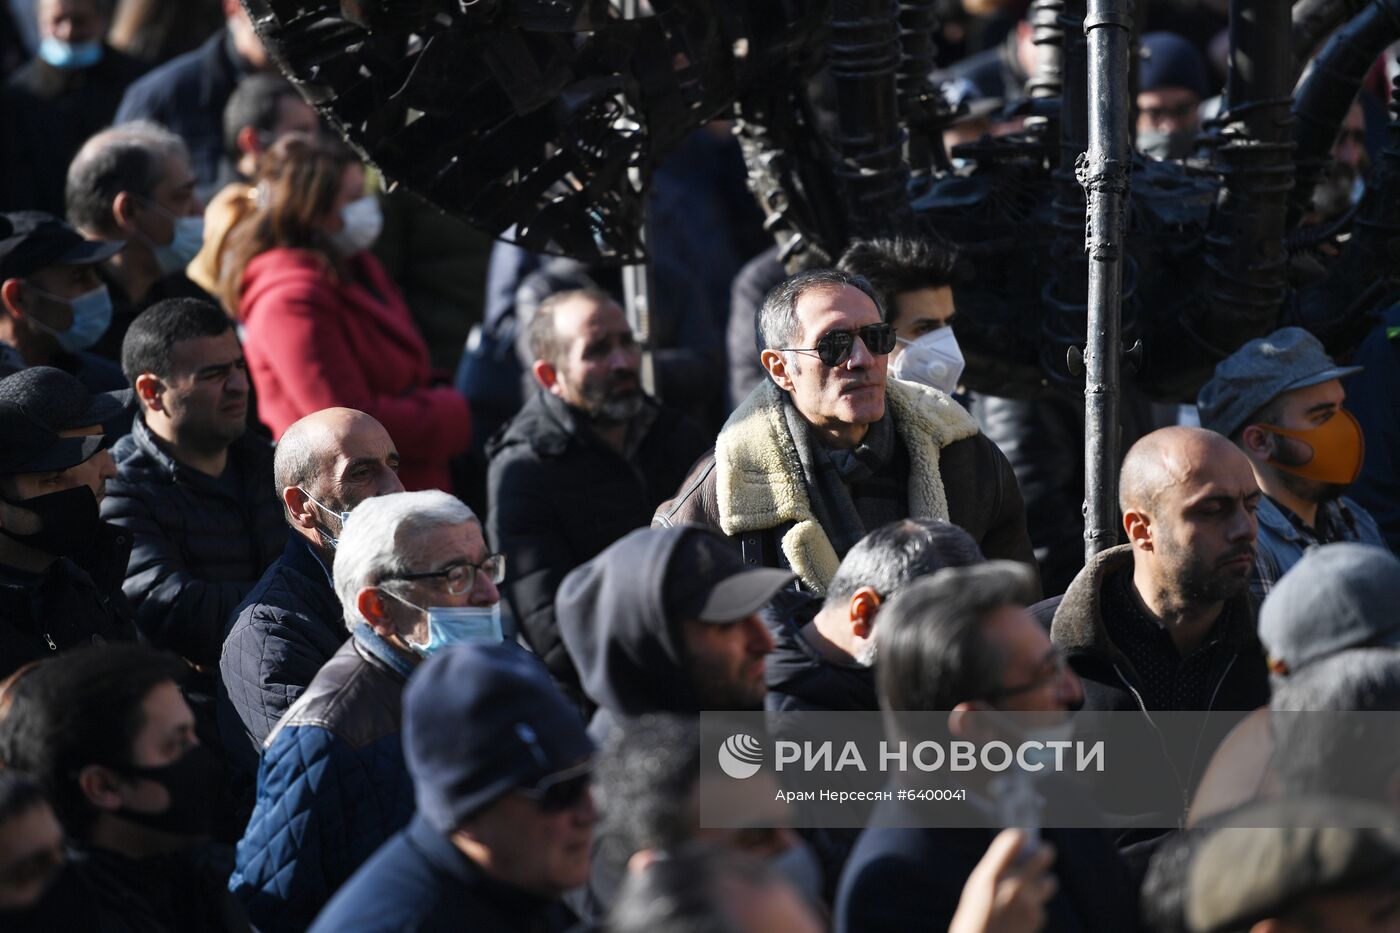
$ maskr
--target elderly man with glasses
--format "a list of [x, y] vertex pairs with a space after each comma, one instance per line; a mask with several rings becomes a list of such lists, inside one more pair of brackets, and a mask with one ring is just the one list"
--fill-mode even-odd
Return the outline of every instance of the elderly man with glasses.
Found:
[[420, 662], [451, 644], [501, 642], [497, 584], [505, 578], [504, 558], [488, 553], [480, 522], [462, 502], [439, 490], [390, 494], [365, 500], [345, 519], [334, 556], [333, 581], [351, 635], [264, 741], [254, 811], [241, 842], [230, 888], [242, 899], [255, 926], [262, 931], [305, 930], [333, 893], [375, 849], [409, 821], [415, 794], [404, 761], [399, 725], [405, 684]]
[[897, 338], [874, 289], [865, 279], [835, 270], [815, 270], [793, 276], [769, 292], [756, 321], [757, 348], [768, 377], [742, 402], [721, 431], [713, 451], [698, 463], [675, 498], [659, 507], [654, 524], [702, 523], [729, 536], [749, 564], [791, 568], [804, 589], [823, 594], [845, 553], [870, 530], [903, 518], [943, 519], [967, 529], [989, 559], [1006, 558], [1034, 566], [1019, 486], [1005, 457], [958, 403], [937, 388], [888, 378], [886, 365]]

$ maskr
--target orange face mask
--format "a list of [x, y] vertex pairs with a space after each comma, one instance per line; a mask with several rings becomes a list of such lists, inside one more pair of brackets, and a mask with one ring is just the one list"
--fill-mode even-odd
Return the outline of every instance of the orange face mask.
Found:
[[1259, 425], [1269, 432], [1300, 441], [1311, 449], [1312, 457], [1302, 465], [1285, 464], [1271, 457], [1268, 462], [1280, 469], [1313, 481], [1346, 486], [1355, 481], [1360, 472], [1364, 457], [1364, 439], [1359, 423], [1351, 413], [1339, 408], [1332, 417], [1317, 427], [1306, 430], [1295, 430], [1269, 425]]

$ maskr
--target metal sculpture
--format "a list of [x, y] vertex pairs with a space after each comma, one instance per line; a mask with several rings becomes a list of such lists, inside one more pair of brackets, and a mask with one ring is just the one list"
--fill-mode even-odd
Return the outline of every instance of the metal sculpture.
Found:
[[[1128, 0], [1033, 0], [1030, 18], [1039, 55], [1021, 134], [963, 145], [955, 154], [976, 163], [972, 171], [953, 172], [940, 133], [956, 115], [928, 85], [934, 0], [650, 0], [643, 16], [627, 17], [609, 0], [243, 0], [273, 57], [334, 126], [387, 177], [492, 234], [594, 263], [629, 264], [643, 259], [644, 197], [649, 171], [689, 130], [717, 116], [733, 117], [754, 191], [789, 269], [829, 262], [855, 236], [915, 231], [952, 240], [983, 274], [958, 289], [959, 333], [972, 389], [1019, 396], [1075, 390], [1088, 374], [1091, 514], [1089, 550], [1112, 544], [1113, 405], [1122, 344], [1132, 346], [1123, 370], [1142, 391], [1162, 399], [1189, 399], [1217, 361], [1244, 341], [1288, 322], [1310, 327], [1336, 352], [1358, 338], [1371, 314], [1400, 296], [1400, 145], [1394, 125], [1361, 205], [1322, 231], [1298, 229], [1311, 192], [1366, 68], [1400, 33], [1400, 0], [1299, 0], [1292, 12], [1278, 0], [1231, 0], [1230, 74], [1224, 111], [1205, 128], [1195, 159], [1165, 163], [1130, 152], [1126, 119]], [[1330, 239], [1337, 253], [1300, 274], [1288, 260]], [[1294, 94], [1300, 65], [1334, 32]], [[826, 113], [811, 89], [819, 83], [832, 103]]]

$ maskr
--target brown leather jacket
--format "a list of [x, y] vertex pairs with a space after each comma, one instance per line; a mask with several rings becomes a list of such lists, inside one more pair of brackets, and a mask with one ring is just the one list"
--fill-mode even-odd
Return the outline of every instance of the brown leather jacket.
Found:
[[[766, 380], [736, 410], [720, 433], [716, 446], [697, 463], [675, 497], [659, 506], [653, 525], [696, 523], [712, 527], [736, 542], [748, 564], [791, 567], [807, 589], [822, 593], [840, 561], [812, 513], [795, 447], [785, 427], [780, 389]], [[1036, 568], [1017, 480], [1004, 454], [978, 430], [976, 423], [953, 399], [930, 388], [890, 379], [886, 400], [911, 462], [909, 497], [911, 517], [942, 518], [965, 529], [977, 540], [988, 559], [1012, 559]]]

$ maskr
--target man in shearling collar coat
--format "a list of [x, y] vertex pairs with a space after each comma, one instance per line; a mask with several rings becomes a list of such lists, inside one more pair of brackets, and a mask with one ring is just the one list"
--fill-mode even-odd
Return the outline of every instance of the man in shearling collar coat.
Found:
[[846, 551], [868, 531], [888, 522], [907, 517], [943, 519], [967, 529], [989, 559], [1014, 559], [1035, 568], [1019, 487], [1006, 459], [959, 404], [937, 389], [887, 378], [888, 354], [896, 342], [874, 290], [865, 279], [834, 270], [814, 270], [791, 277], [770, 292], [759, 313], [757, 332], [761, 360], [769, 377], [756, 388], [724, 425], [713, 451], [700, 460], [674, 499], [661, 505], [653, 524], [701, 523], [733, 539], [748, 563], [791, 568], [804, 589], [823, 593]]

